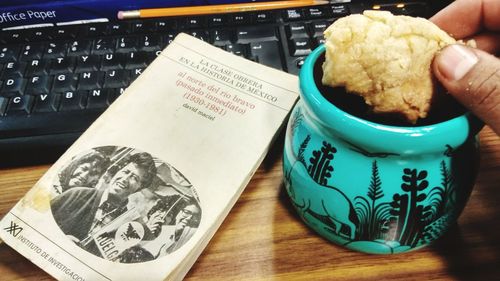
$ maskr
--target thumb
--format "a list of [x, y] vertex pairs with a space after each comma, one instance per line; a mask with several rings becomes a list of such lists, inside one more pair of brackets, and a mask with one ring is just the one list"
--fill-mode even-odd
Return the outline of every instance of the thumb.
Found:
[[471, 48], [461, 45], [451, 45], [446, 47], [437, 54], [433, 63], [434, 74], [447, 90], [461, 103], [486, 123], [500, 136], [500, 59], [483, 51]]

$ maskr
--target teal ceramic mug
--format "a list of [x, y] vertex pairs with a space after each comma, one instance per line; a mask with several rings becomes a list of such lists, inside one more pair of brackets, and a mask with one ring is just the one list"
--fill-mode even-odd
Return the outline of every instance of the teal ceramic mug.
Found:
[[325, 48], [323, 44], [313, 51], [306, 60], [300, 72], [300, 99], [292, 111], [287, 128], [283, 157], [284, 185], [293, 205], [305, 223], [322, 236], [335, 243], [357, 251], [379, 254], [399, 253], [417, 249], [427, 245], [443, 235], [448, 228], [454, 224], [464, 207], [474, 184], [479, 162], [479, 154], [477, 133], [483, 124], [474, 116], [466, 112], [439, 116], [418, 126], [386, 125], [349, 112], [351, 106], [355, 112], [359, 104], [350, 103], [351, 94], [345, 94], [347, 103], [336, 105], [324, 97], [325, 87], [321, 85], [322, 65]]

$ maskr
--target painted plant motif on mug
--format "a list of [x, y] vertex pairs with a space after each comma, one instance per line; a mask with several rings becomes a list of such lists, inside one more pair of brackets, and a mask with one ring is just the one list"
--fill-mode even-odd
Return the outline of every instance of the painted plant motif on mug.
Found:
[[297, 108], [290, 121], [289, 129], [294, 150], [294, 160], [285, 153], [284, 165], [285, 171], [285, 186], [293, 204], [305, 222], [328, 239], [352, 249], [378, 254], [403, 252], [419, 248], [435, 240], [456, 221], [470, 192], [470, 188], [460, 188], [460, 183], [471, 186], [468, 182], [473, 181], [475, 171], [469, 171], [461, 164], [469, 147], [455, 149], [448, 145], [442, 149], [439, 161], [432, 162], [433, 166], [413, 164], [399, 154], [386, 152], [369, 152], [343, 140], [334, 138], [327, 140], [311, 133], [303, 126], [304, 116]]

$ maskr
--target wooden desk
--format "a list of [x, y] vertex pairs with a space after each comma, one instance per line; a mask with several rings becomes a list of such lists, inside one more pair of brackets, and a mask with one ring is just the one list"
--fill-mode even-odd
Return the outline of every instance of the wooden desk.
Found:
[[[281, 185], [281, 155], [282, 141], [278, 141], [208, 246], [187, 275], [186, 280], [373, 280], [500, 280], [500, 139], [488, 127], [481, 132], [482, 152], [482, 164], [475, 188], [468, 204], [457, 226], [435, 244], [419, 251], [403, 254], [388, 256], [369, 255], [350, 251], [334, 245], [319, 237], [301, 223], [293, 210]], [[0, 170], [0, 216], [4, 215], [25, 193], [50, 166], [39, 166]], [[53, 280], [50, 276], [3, 243], [0, 247], [0, 280]]]

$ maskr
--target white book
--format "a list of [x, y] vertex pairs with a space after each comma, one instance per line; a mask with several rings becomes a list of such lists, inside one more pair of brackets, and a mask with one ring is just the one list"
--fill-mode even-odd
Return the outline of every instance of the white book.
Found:
[[[298, 97], [298, 82], [297, 77], [250, 61], [226, 52], [185, 34], [180, 34], [155, 60], [144, 72], [90, 127], [60, 158], [0, 222], [0, 236], [2, 240], [58, 280], [179, 280], [183, 278], [210, 240], [234, 204], [260, 164]], [[98, 99], [100, 93], [89, 93]]]

